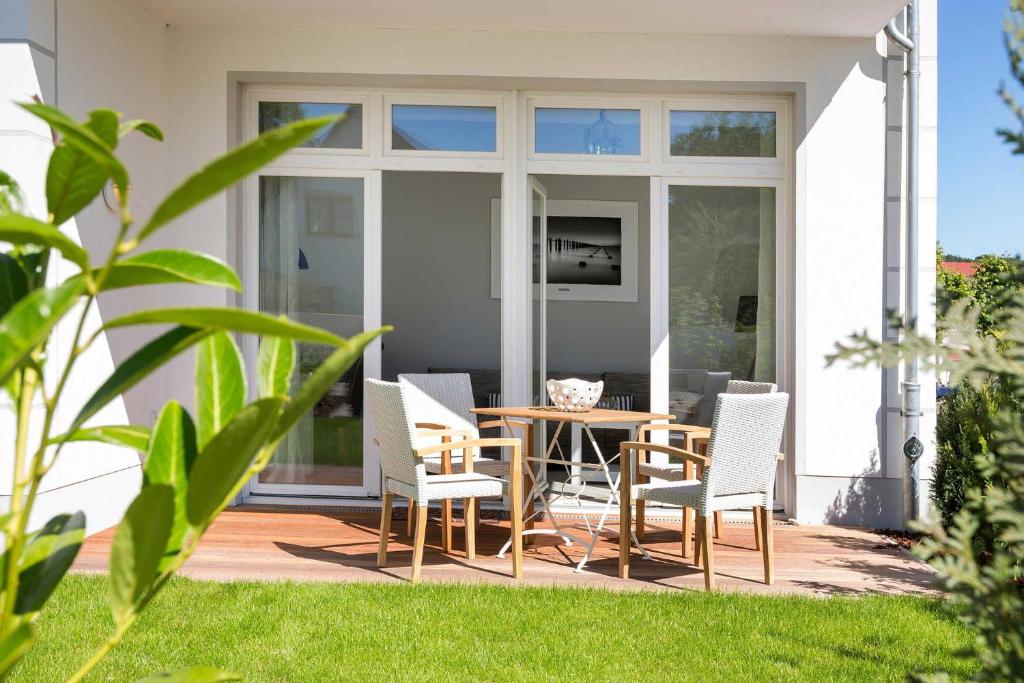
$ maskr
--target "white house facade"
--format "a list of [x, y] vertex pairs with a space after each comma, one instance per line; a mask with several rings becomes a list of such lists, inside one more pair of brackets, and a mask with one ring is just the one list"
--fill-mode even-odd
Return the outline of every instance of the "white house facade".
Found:
[[[901, 371], [827, 366], [824, 358], [852, 331], [892, 339], [888, 311], [903, 311], [905, 292], [905, 57], [881, 32], [891, 18], [902, 23], [904, 0], [612, 2], [608, 0], [503, 3], [318, 0], [3, 0], [0, 15], [0, 167], [21, 182], [37, 215], [45, 215], [43, 183], [51, 133], [11, 103], [38, 97], [82, 119], [93, 108], [108, 107], [161, 124], [167, 142], [127, 139], [119, 149], [131, 173], [136, 215], [146, 216], [170, 188], [211, 158], [268, 128], [304, 116], [335, 112], [344, 118], [233, 191], [208, 201], [154, 238], [153, 247], [195, 248], [233, 264], [245, 284], [243, 295], [181, 285], [114, 292], [102, 299], [93, 325], [143, 305], [231, 305], [284, 314], [346, 335], [386, 323], [396, 326], [323, 399], [238, 502], [367, 506], [380, 496], [379, 469], [363, 406], [361, 379], [454, 369], [470, 372], [478, 407], [536, 404], [539, 378], [577, 376], [605, 381], [605, 398], [615, 406], [674, 413], [681, 422], [708, 423], [713, 399], [729, 378], [775, 382], [793, 396], [776, 493], [777, 512], [801, 522], [903, 527]], [[39, 516], [69, 509], [86, 509], [90, 532], [115, 524], [141, 481], [137, 454], [91, 444], [75, 450], [46, 478]], [[933, 329], [937, 103], [936, 0], [918, 0], [921, 58], [919, 228], [920, 330]], [[165, 400], [193, 401], [192, 357], [182, 355], [97, 418], [150, 425]], [[74, 384], [82, 399], [154, 331], [110, 331]], [[114, 217], [99, 200], [64, 227], [92, 251], [111, 239]], [[934, 451], [935, 377], [922, 372], [923, 501]], [[309, 372], [322, 356], [316, 347], [302, 347], [298, 372]], [[242, 349], [253, 366], [256, 341], [242, 338]], [[0, 429], [10, 434], [10, 407], [3, 406]]]

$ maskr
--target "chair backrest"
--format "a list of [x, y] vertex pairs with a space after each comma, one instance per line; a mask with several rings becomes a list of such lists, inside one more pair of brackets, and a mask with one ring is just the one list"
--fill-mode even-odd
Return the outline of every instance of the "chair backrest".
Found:
[[[758, 505], [769, 506], [773, 495], [777, 460], [787, 414], [789, 395], [782, 392], [757, 394], [722, 394], [718, 396], [707, 453], [711, 462], [704, 475], [701, 506], [703, 515], [715, 510]], [[738, 504], [730, 507], [730, 499]], [[748, 502], [756, 498], [756, 503]]]
[[755, 382], [739, 380], [730, 380], [727, 386], [726, 393], [733, 394], [752, 394], [773, 393], [777, 392], [777, 384], [766, 382]]
[[727, 391], [728, 384], [731, 380], [731, 372], [725, 371], [718, 372], [708, 372], [706, 380], [702, 392], [704, 396], [700, 403], [698, 410], [697, 425], [707, 426], [711, 425], [716, 405], [716, 399], [718, 395]]
[[425, 466], [414, 455], [414, 432], [413, 421], [404, 387], [398, 383], [385, 382], [368, 378], [365, 382], [367, 395], [373, 426], [373, 430], [379, 451], [381, 466], [385, 478], [393, 479], [412, 485], [423, 485], [426, 481]]
[[444, 425], [451, 429], [468, 430], [473, 433], [473, 438], [478, 438], [477, 420], [475, 414], [471, 412], [474, 407], [474, 401], [471, 381], [469, 373], [430, 373], [428, 374], [402, 374], [398, 376], [399, 384], [406, 388], [406, 396], [414, 423], [426, 422]]

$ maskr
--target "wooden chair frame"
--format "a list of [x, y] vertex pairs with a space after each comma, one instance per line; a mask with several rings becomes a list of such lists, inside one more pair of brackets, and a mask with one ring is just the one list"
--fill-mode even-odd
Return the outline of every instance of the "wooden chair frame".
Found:
[[[474, 433], [469, 430], [453, 430], [447, 425], [425, 422], [420, 422], [413, 425], [419, 430], [418, 436], [439, 437], [443, 443], [450, 443], [452, 437], [471, 438]], [[453, 512], [451, 500], [443, 500], [441, 504], [442, 545], [447, 553], [453, 552]], [[521, 429], [524, 433], [522, 439], [525, 464], [532, 453], [532, 423], [512, 420], [508, 420], [508, 426], [513, 429]], [[406, 534], [413, 537], [415, 521], [419, 511], [415, 500], [407, 498], [407, 521]], [[441, 460], [442, 474], [453, 474], [451, 451], [456, 449], [441, 450]], [[477, 426], [478, 430], [490, 428], [501, 428], [506, 426], [505, 422], [498, 420], [480, 422]], [[473, 519], [475, 525], [479, 526], [480, 516], [480, 500], [475, 498], [473, 515], [464, 517], [466, 521]], [[531, 519], [526, 528], [533, 528], [534, 523], [532, 519], [533, 505], [532, 501], [527, 504], [527, 517]], [[532, 537], [527, 537], [528, 544]]]
[[[509, 493], [512, 503], [512, 553], [513, 575], [516, 579], [522, 578], [522, 487], [522, 444], [518, 438], [484, 438], [478, 439], [465, 439], [455, 442], [448, 441], [414, 449], [414, 456], [420, 458], [439, 453], [448, 455], [450, 468], [450, 455], [452, 450], [464, 450], [464, 472], [469, 473], [473, 472], [472, 449], [491, 446], [511, 447], [512, 453], [509, 481]], [[393, 497], [392, 493], [386, 492], [383, 500], [380, 531], [380, 541], [377, 562], [379, 568], [386, 567]], [[420, 514], [416, 517], [412, 573], [412, 583], [419, 583], [425, 542], [427, 514]], [[467, 559], [475, 558], [475, 525], [473, 518], [476, 509], [474, 498], [466, 498], [464, 502], [466, 521], [465, 526]], [[452, 435], [445, 435], [446, 440]]]
[[[631, 541], [630, 534], [632, 510], [632, 453], [654, 452], [680, 458], [702, 469], [711, 464], [711, 458], [684, 449], [641, 441], [620, 443], [620, 520], [619, 549], [619, 578], [629, 579]], [[706, 591], [715, 590], [712, 520], [698, 514], [696, 522], [695, 564], [703, 567]], [[764, 569], [764, 582], [769, 585], [774, 584], [773, 543], [772, 519], [770, 511], [762, 506], [755, 509], [755, 518], [759, 518], [757, 528]], [[666, 427], [671, 425], [654, 425], [660, 427]]]

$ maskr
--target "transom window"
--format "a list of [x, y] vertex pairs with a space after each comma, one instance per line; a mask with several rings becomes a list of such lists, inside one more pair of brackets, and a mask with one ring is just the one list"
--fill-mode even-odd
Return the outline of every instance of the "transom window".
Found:
[[497, 108], [492, 106], [467, 106], [424, 104], [391, 104], [391, 150], [486, 152], [497, 152]]
[[260, 101], [258, 111], [258, 129], [260, 133], [306, 118], [334, 115], [341, 116], [337, 122], [325, 127], [300, 146], [310, 148], [357, 149], [363, 148], [363, 109], [361, 104], [353, 103], [302, 102], [282, 101]]
[[687, 111], [671, 110], [669, 124], [669, 152], [672, 157], [688, 156], [705, 157], [777, 157], [776, 135], [777, 114], [773, 111]]
[[642, 112], [638, 109], [604, 108], [563, 108], [537, 107], [534, 111], [534, 152], [544, 154], [605, 155], [638, 156], [642, 154]]

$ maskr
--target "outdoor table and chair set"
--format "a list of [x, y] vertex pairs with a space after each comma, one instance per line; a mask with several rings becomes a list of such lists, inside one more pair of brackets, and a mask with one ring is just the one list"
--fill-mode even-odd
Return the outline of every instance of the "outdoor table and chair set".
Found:
[[[619, 577], [628, 579], [633, 546], [649, 560], [643, 542], [648, 503], [682, 508], [682, 559], [689, 555], [691, 534], [695, 563], [703, 568], [706, 589], [715, 589], [713, 538], [720, 535], [723, 511], [749, 509], [753, 514], [756, 547], [762, 552], [765, 583], [773, 583], [772, 544], [772, 508], [775, 475], [789, 399], [771, 383], [730, 381], [724, 393], [718, 394], [710, 427], [674, 423], [675, 415], [595, 407], [603, 387], [580, 380], [548, 381], [547, 388], [553, 406], [475, 408], [470, 375], [461, 373], [400, 374], [398, 383], [366, 379], [366, 391], [384, 480], [378, 567], [386, 567], [393, 499], [396, 495], [409, 501], [408, 531], [413, 537], [412, 582], [419, 582], [426, 533], [427, 505], [440, 501], [443, 551], [452, 553], [452, 500], [463, 500], [466, 558], [475, 558], [475, 533], [481, 498], [507, 498], [511, 511], [511, 536], [497, 556], [512, 555], [512, 576], [522, 579], [524, 538], [551, 534], [567, 545], [578, 544], [586, 549], [574, 570], [582, 572], [617, 505], [619, 523]], [[558, 439], [565, 426], [582, 431], [593, 450], [594, 458], [584, 463], [577, 452], [567, 459]], [[610, 455], [600, 448], [591, 428], [607, 426], [629, 430], [631, 438]], [[551, 506], [561, 499], [577, 505], [586, 531], [566, 525]], [[555, 427], [544, 449], [535, 446], [535, 434], [548, 434], [548, 423]], [[552, 481], [547, 468], [565, 469], [565, 480]], [[501, 428], [501, 438], [481, 438], [481, 430]], [[584, 506], [583, 491], [598, 505]], [[511, 454], [502, 460], [500, 450]]]

